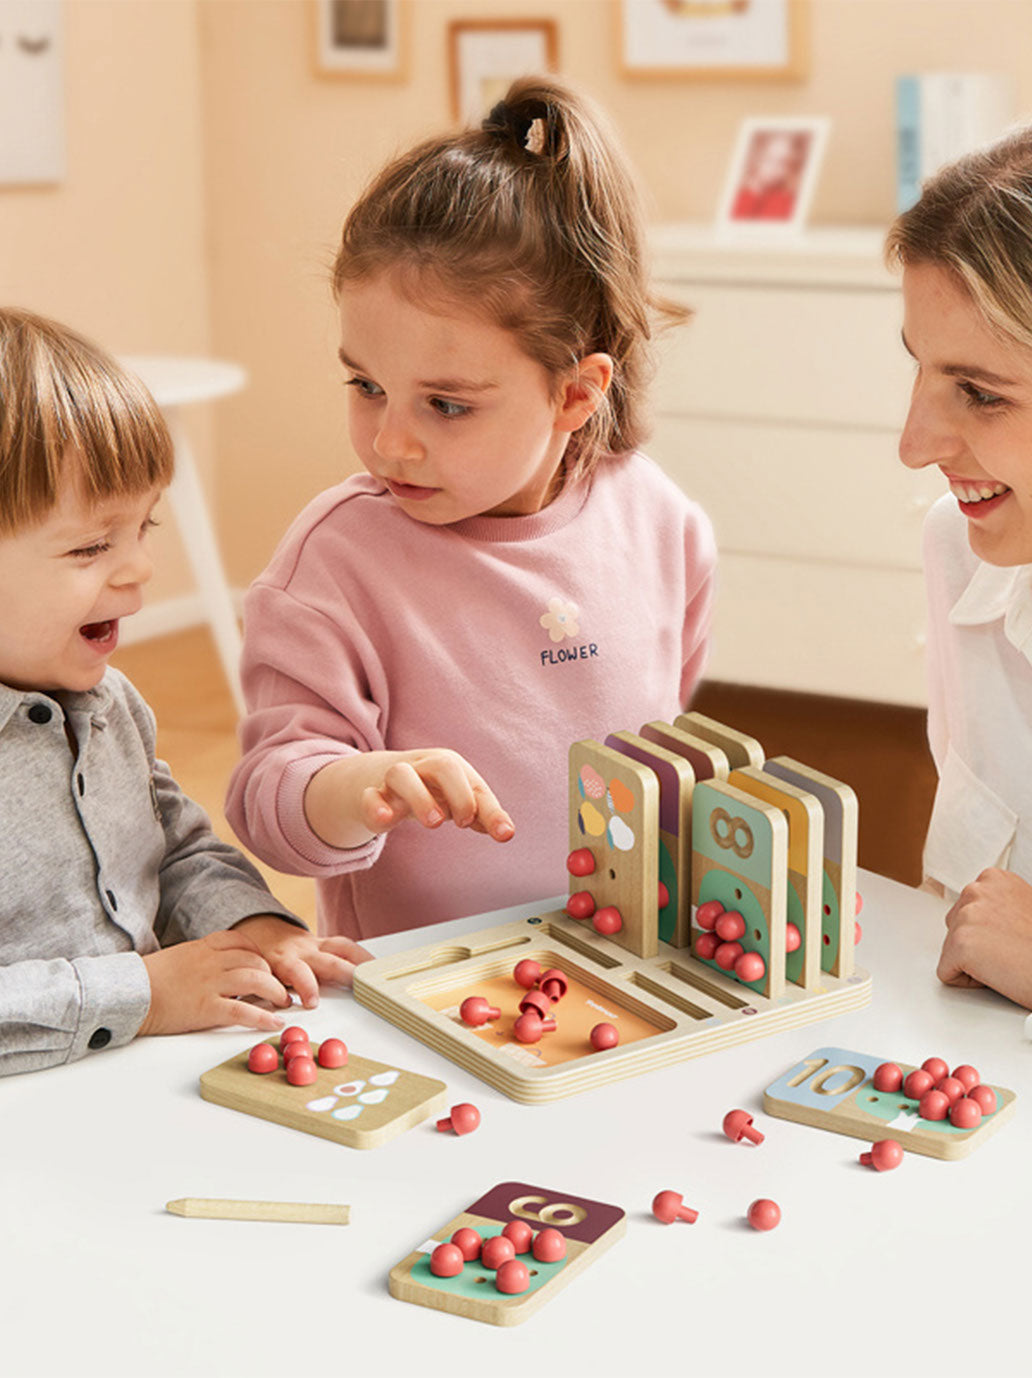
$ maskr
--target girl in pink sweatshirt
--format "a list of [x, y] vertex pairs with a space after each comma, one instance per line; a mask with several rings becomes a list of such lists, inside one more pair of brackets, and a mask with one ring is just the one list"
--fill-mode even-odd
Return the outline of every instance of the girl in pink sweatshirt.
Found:
[[243, 756], [230, 784], [227, 814], [246, 845], [278, 869], [317, 877], [321, 932], [368, 937], [557, 894], [565, 888], [568, 744], [680, 713], [703, 670], [716, 554], [707, 517], [639, 451], [652, 315], [665, 310], [648, 292], [639, 210], [630, 176], [598, 112], [556, 80], [518, 80], [478, 129], [426, 142], [386, 166], [349, 213], [334, 269], [352, 443], [366, 470], [318, 497], [295, 521], [245, 605]]

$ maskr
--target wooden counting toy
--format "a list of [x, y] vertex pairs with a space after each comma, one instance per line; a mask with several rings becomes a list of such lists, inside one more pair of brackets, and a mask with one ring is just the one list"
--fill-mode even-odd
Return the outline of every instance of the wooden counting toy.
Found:
[[[870, 1164], [884, 1171], [881, 1159], [887, 1154], [887, 1165], [896, 1166], [891, 1150], [878, 1149], [879, 1142], [894, 1140], [905, 1150], [941, 1159], [964, 1158], [1012, 1117], [1017, 1099], [1013, 1090], [979, 1083], [968, 1086], [955, 1077], [936, 1077], [934, 1071], [891, 1062], [870, 1055], [834, 1047], [821, 1047], [791, 1067], [764, 1091], [764, 1110], [771, 1115], [867, 1140], [875, 1146], [866, 1157]], [[938, 1101], [926, 1104], [928, 1096], [950, 1101], [950, 1109], [941, 1114]], [[957, 1088], [946, 1088], [947, 1081], [957, 1081]], [[909, 1081], [915, 1072], [921, 1072], [920, 1080]], [[957, 1106], [972, 1107], [957, 1113]]]
[[[359, 1149], [375, 1148], [439, 1112], [444, 1104], [447, 1088], [443, 1082], [348, 1053], [341, 1040], [323, 1040], [315, 1056], [295, 1055], [281, 1068], [275, 1039], [238, 1054], [200, 1076], [202, 1099]], [[302, 1080], [288, 1080], [293, 1068], [306, 1064]], [[321, 1057], [323, 1050], [329, 1051], [325, 1062]]]
[[389, 1291], [394, 1298], [496, 1325], [509, 1326], [523, 1322], [623, 1236], [626, 1230], [625, 1212], [618, 1207], [517, 1182], [505, 1182], [493, 1187], [394, 1267], [389, 1274]]

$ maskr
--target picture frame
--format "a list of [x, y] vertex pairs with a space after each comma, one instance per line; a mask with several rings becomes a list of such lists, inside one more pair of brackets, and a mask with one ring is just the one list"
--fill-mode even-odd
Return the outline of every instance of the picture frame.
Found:
[[315, 28], [315, 69], [319, 76], [338, 78], [400, 80], [405, 77], [407, 64], [406, 37], [408, 0], [312, 0]]
[[770, 235], [798, 233], [805, 226], [830, 130], [828, 117], [747, 117], [740, 125], [717, 216], [718, 231]]
[[619, 64], [622, 75], [628, 78], [664, 78], [738, 80], [797, 81], [807, 77], [809, 66], [809, 0], [615, 0], [618, 11]]
[[448, 25], [448, 41], [451, 108], [454, 119], [475, 123], [484, 117], [516, 77], [558, 71], [559, 50], [557, 22], [550, 19], [500, 19], [496, 20], [455, 20]]

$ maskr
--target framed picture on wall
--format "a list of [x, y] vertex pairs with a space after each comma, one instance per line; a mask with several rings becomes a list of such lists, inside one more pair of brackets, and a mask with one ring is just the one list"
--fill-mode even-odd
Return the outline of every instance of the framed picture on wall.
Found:
[[316, 70], [321, 76], [399, 79], [405, 75], [404, 33], [406, 0], [313, 0], [316, 25]]
[[618, 10], [620, 68], [624, 76], [649, 78], [662, 77], [728, 79], [800, 80], [808, 73], [808, 0], [615, 0]]
[[718, 229], [772, 232], [798, 231], [805, 225], [829, 131], [829, 119], [822, 117], [758, 117], [744, 120], [739, 131], [717, 218]]
[[558, 31], [554, 20], [463, 20], [449, 24], [449, 60], [452, 113], [455, 118], [472, 123], [481, 119], [502, 96], [513, 78], [558, 70]]

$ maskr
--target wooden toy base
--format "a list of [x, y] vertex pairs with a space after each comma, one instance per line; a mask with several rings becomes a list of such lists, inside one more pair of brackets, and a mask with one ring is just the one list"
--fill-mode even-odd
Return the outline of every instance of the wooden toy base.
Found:
[[[966, 1156], [993, 1134], [1015, 1113], [1015, 1092], [994, 1085], [998, 1109], [971, 1130], [958, 1129], [948, 1121], [925, 1121], [917, 1115], [917, 1102], [900, 1093], [876, 1092], [871, 1079], [877, 1067], [890, 1059], [833, 1047], [822, 1047], [797, 1062], [764, 1091], [764, 1111], [771, 1115], [873, 1142], [885, 1138], [895, 1138], [905, 1150], [948, 1161]], [[912, 1065], [896, 1062], [905, 1076], [914, 1069]]]
[[[247, 1070], [248, 1048], [202, 1075], [199, 1082], [203, 1099], [358, 1149], [376, 1148], [445, 1108], [447, 1088], [443, 1082], [351, 1054], [345, 1066], [333, 1069], [318, 1068], [315, 1083], [301, 1087], [289, 1085], [282, 1067], [264, 1075]], [[278, 1040], [266, 1040], [276, 1047]]]
[[[359, 965], [355, 970], [354, 993], [358, 1001], [520, 1103], [539, 1104], [861, 1007], [871, 1000], [871, 977], [860, 969], [845, 979], [824, 973], [816, 991], [788, 984], [783, 995], [770, 1000], [691, 957], [687, 950], [660, 944], [657, 956], [640, 959], [560, 911], [494, 928], [456, 941], [442, 942]], [[520, 1044], [511, 1032], [519, 1001], [525, 993], [511, 977], [515, 964], [526, 957], [562, 970], [571, 986], [553, 1011], [559, 1027], [535, 1044]], [[473, 994], [484, 995], [503, 1012], [495, 1022], [476, 1028], [464, 1025], [457, 1011], [463, 999]], [[602, 1021], [610, 1023], [620, 1032], [620, 1046], [595, 1052], [587, 1039], [591, 1028]]]
[[[433, 1237], [391, 1270], [388, 1287], [394, 1298], [497, 1325], [510, 1326], [523, 1322], [626, 1233], [626, 1216], [621, 1208], [521, 1183], [499, 1183], [435, 1233]], [[495, 1289], [493, 1272], [476, 1261], [467, 1263], [457, 1277], [436, 1277], [429, 1269], [430, 1254], [435, 1246], [450, 1239], [458, 1228], [472, 1228], [484, 1239], [497, 1234], [512, 1220], [526, 1220], [535, 1232], [548, 1227], [559, 1230], [566, 1241], [566, 1258], [554, 1263], [537, 1262], [529, 1252], [518, 1256], [530, 1270], [530, 1286], [526, 1293], [506, 1296]]]

